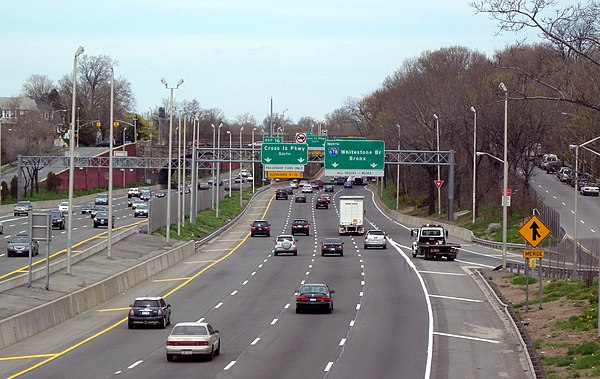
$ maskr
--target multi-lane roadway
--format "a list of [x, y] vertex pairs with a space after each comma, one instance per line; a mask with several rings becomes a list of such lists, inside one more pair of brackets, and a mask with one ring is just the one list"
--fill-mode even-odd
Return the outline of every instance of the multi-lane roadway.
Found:
[[[410, 257], [410, 229], [387, 218], [374, 204], [371, 193], [361, 185], [349, 190], [337, 186], [330, 209], [314, 209], [315, 194], [309, 195], [307, 204], [273, 199], [273, 191], [254, 202], [249, 214], [256, 219], [264, 218], [272, 222], [272, 237], [250, 237], [247, 223], [236, 225], [190, 259], [165, 271], [152, 281], [129, 291], [96, 309], [47, 332], [0, 352], [0, 362], [0, 375], [7, 377], [19, 373], [28, 378], [190, 377], [222, 378], [472, 378], [529, 378], [518, 340], [471, 273], [471, 268], [490, 268], [498, 265], [503, 257], [497, 251], [464, 244], [457, 261], [427, 261]], [[192, 360], [170, 362], [166, 360], [164, 346], [169, 329], [127, 329], [126, 315], [134, 297], [148, 295], [165, 296], [173, 309], [173, 322], [202, 320], [210, 322], [222, 333], [222, 353], [212, 361]], [[326, 237], [337, 236], [337, 197], [342, 194], [365, 195], [367, 228], [385, 229], [391, 239], [387, 249], [363, 249], [362, 236], [343, 236], [344, 256], [320, 256], [320, 242]], [[323, 282], [335, 289], [335, 310], [330, 314], [295, 314], [294, 293], [301, 283]], [[298, 255], [272, 256], [275, 235], [290, 232], [290, 225], [294, 218], [305, 218], [311, 221], [309, 236], [297, 236]]]

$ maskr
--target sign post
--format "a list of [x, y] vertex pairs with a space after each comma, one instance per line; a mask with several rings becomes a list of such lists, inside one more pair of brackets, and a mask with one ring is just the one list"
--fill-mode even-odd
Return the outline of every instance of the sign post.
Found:
[[[550, 231], [544, 223], [534, 214], [518, 231], [528, 245], [534, 248], [538, 246], [550, 233]], [[531, 266], [535, 267], [535, 260], [531, 261], [531, 259], [540, 259], [538, 270], [539, 292], [539, 309], [542, 309], [542, 281], [541, 274], [542, 268], [541, 259], [544, 258], [544, 249], [523, 249], [523, 256], [526, 260], [526, 264], [525, 268], [526, 274], [526, 292], [525, 311], [528, 312], [528, 304], [529, 270]], [[507, 198], [510, 199], [510, 193], [507, 189]]]

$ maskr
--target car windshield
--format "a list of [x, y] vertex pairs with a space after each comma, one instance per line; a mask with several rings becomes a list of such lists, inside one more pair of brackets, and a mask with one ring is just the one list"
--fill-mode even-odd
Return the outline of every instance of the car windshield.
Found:
[[422, 232], [422, 236], [426, 236], [437, 237], [441, 236], [441, 230], [435, 229], [433, 230], [423, 230]]
[[16, 235], [18, 236], [14, 236], [10, 241], [10, 243], [28, 243], [29, 241], [29, 237], [25, 235]]
[[58, 218], [62, 217], [62, 213], [59, 211], [53, 211], [52, 210], [51, 215], [54, 218]]
[[335, 238], [327, 238], [322, 242], [325, 244], [340, 244], [343, 242], [339, 239]]
[[98, 212], [96, 217], [99, 218], [108, 217], [108, 212], [103, 211], [99, 211], [101, 212]]
[[19, 202], [18, 201], [17, 206], [28, 206], [29, 202]]
[[146, 209], [148, 208], [147, 204], [143, 203], [145, 204], [140, 204], [136, 207], [139, 209]]
[[373, 230], [368, 232], [369, 235], [384, 235], [384, 232], [383, 232], [379, 230]]
[[297, 219], [299, 220], [295, 220], [294, 219], [293, 224], [308, 224], [308, 221], [307, 220]]
[[154, 307], [158, 307], [160, 306], [158, 300], [135, 300], [133, 306], [133, 307], [146, 308]]
[[254, 224], [254, 226], [267, 226], [267, 222], [265, 221], [255, 221]]
[[278, 242], [281, 242], [286, 240], [293, 241], [294, 238], [291, 236], [278, 236], [277, 239]]
[[208, 333], [206, 327], [202, 326], [186, 325], [176, 325], [173, 329], [172, 333], [170, 334], [175, 335], [208, 335]]

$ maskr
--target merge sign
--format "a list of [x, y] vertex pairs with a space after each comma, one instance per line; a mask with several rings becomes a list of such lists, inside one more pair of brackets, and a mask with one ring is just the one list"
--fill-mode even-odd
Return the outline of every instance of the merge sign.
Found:
[[534, 215], [518, 230], [519, 233], [525, 240], [530, 245], [535, 248], [550, 234], [550, 230], [547, 227], [538, 217]]
[[329, 140], [325, 142], [324, 153], [324, 158], [325, 176], [368, 176], [383, 177], [384, 173], [385, 145], [383, 140], [354, 140]]

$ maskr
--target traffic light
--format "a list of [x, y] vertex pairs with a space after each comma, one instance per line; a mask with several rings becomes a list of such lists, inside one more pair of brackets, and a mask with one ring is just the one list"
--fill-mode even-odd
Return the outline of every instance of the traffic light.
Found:
[[166, 114], [165, 109], [164, 107], [159, 107], [159, 117], [161, 118], [165, 118]]

